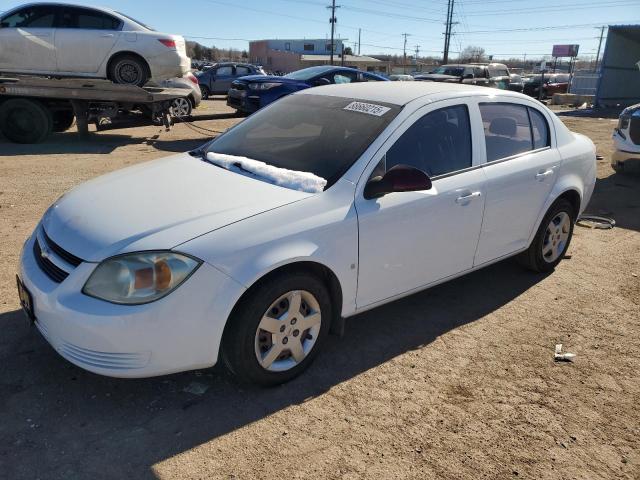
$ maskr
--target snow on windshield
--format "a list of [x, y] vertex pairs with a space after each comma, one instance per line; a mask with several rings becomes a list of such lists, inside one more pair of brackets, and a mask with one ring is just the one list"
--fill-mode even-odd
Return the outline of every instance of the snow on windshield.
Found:
[[222, 154], [209, 151], [206, 155], [207, 160], [228, 170], [241, 174], [255, 178], [257, 176], [273, 184], [283, 187], [309, 193], [318, 193], [323, 191], [327, 183], [327, 180], [309, 172], [296, 171], [272, 166], [258, 160], [240, 156]]

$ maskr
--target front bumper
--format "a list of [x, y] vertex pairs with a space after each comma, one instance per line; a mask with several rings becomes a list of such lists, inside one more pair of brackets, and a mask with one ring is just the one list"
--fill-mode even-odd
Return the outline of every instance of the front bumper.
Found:
[[248, 113], [252, 113], [260, 109], [261, 106], [260, 97], [250, 94], [248, 90], [243, 90], [229, 89], [227, 97], [227, 105], [242, 112]]
[[611, 158], [611, 164], [614, 169], [620, 170], [640, 172], [640, 145], [634, 144], [631, 140], [622, 138], [616, 130], [613, 135], [615, 150]]
[[97, 264], [85, 262], [77, 266], [60, 284], [48, 277], [36, 262], [33, 248], [36, 234], [25, 243], [20, 262], [19, 277], [32, 295], [37, 328], [60, 355], [77, 366], [99, 374], [116, 377], [147, 377], [212, 366], [216, 363], [224, 326], [233, 306], [245, 288], [209, 264], [203, 263], [185, 283], [162, 299], [143, 305], [130, 306], [113, 304], [81, 294], [82, 287]]

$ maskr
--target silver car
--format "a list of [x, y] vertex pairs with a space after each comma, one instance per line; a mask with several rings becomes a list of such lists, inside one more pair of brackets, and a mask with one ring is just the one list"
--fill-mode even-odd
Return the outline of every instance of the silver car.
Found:
[[177, 98], [173, 101], [172, 112], [172, 116], [179, 118], [187, 118], [191, 116], [192, 110], [200, 104], [202, 99], [202, 94], [198, 83], [198, 79], [190, 72], [189, 72], [180, 78], [171, 78], [158, 83], [159, 86], [167, 88], [179, 88], [191, 90], [191, 93], [186, 97]]

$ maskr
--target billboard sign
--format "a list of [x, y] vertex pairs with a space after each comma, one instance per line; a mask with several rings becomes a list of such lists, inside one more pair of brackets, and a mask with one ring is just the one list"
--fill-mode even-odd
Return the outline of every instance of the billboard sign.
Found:
[[553, 45], [552, 56], [554, 57], [577, 57], [579, 48], [579, 45]]

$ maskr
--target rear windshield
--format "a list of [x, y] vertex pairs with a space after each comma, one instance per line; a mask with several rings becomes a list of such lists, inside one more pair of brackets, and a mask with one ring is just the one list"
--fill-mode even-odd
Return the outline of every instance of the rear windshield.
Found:
[[327, 189], [339, 179], [401, 110], [400, 106], [378, 102], [320, 95], [303, 94], [288, 96], [257, 112], [209, 144], [207, 151], [229, 155], [241, 156], [261, 161], [279, 168], [312, 173], [327, 180]]

